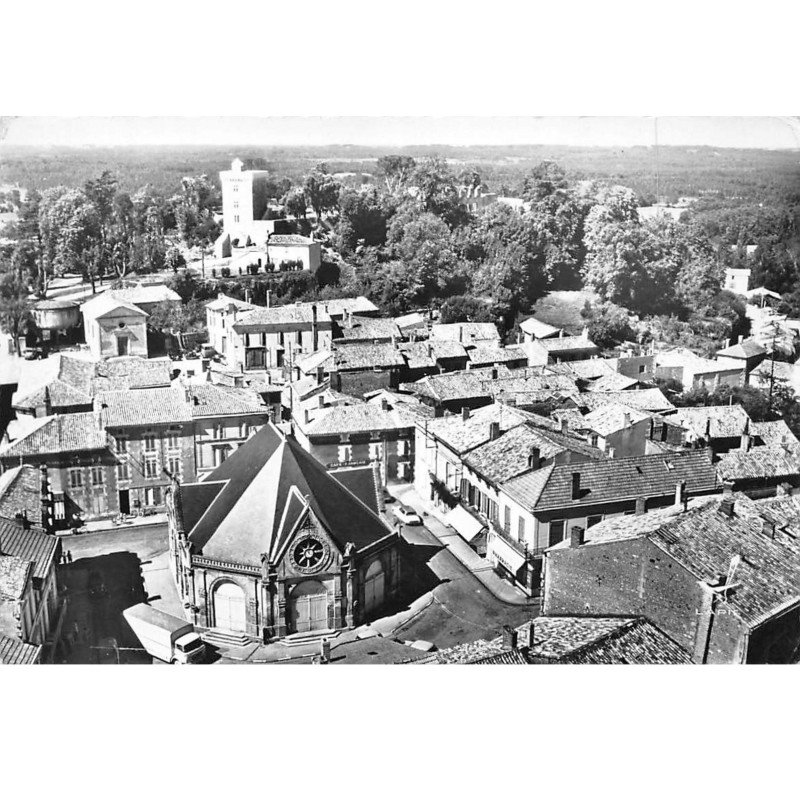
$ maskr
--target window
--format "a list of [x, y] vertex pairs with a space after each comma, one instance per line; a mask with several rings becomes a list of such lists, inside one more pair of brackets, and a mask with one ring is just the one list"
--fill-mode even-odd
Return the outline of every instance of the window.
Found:
[[129, 466], [127, 462], [123, 462], [117, 465], [117, 478], [121, 481], [125, 480], [129, 480]]
[[72, 468], [68, 470], [69, 480], [69, 485], [71, 489], [75, 489], [82, 488], [83, 484], [83, 474], [81, 468]]
[[145, 451], [152, 452], [156, 450], [156, 436], [151, 434], [143, 437], [143, 447]]
[[266, 362], [265, 350], [262, 348], [253, 348], [245, 350], [245, 363], [246, 369], [264, 369]]
[[348, 445], [340, 445], [338, 448], [338, 462], [341, 463], [349, 462], [351, 460], [352, 448]]
[[223, 446], [212, 447], [212, 456], [214, 468], [220, 466], [226, 459], [229, 449], [227, 445]]
[[239, 220], [239, 215], [234, 215], [234, 221], [235, 223], [239, 223], [240, 219]]
[[369, 443], [369, 457], [371, 461], [381, 460], [382, 456], [382, 447], [380, 442]]
[[103, 485], [104, 481], [104, 470], [102, 466], [93, 466], [91, 469], [92, 486], [98, 486]]
[[550, 522], [549, 535], [549, 547], [559, 543], [564, 539], [565, 531], [565, 520], [554, 520]]
[[175, 432], [169, 432], [167, 435], [167, 447], [171, 449], [176, 449], [180, 447], [180, 441], [179, 434]]
[[510, 507], [506, 506], [504, 509], [504, 531], [508, 534], [510, 533], [511, 523], [511, 512]]
[[155, 506], [160, 504], [161, 500], [161, 487], [147, 487], [145, 490], [145, 506]]
[[521, 515], [518, 520], [518, 541], [525, 541], [525, 520]]
[[181, 461], [179, 457], [175, 456], [171, 456], [168, 460], [168, 469], [170, 473], [173, 477], [177, 479], [180, 477]]
[[250, 434], [250, 426], [248, 422], [241, 422], [240, 425], [240, 438], [248, 438]]
[[646, 370], [646, 366], [644, 365], [639, 365], [638, 370], [639, 375], [640, 375], [644, 374]]
[[126, 439], [122, 438], [115, 438], [115, 447], [116, 453], [126, 453], [128, 449], [128, 443]]
[[153, 478], [157, 477], [158, 473], [158, 468], [156, 459], [149, 458], [144, 461], [145, 471], [145, 478]]
[[602, 519], [602, 515], [595, 515], [587, 517], [587, 528], [591, 527], [601, 522], [603, 518]]

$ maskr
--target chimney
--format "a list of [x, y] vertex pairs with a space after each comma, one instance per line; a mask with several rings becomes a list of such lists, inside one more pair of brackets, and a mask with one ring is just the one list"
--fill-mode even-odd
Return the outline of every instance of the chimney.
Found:
[[560, 420], [560, 429], [562, 434], [568, 434], [569, 430], [569, 424], [567, 416], [562, 416]]
[[310, 415], [310, 409], [305, 407], [304, 412], [304, 416], [305, 422], [306, 424], [310, 423], [311, 420]]
[[463, 326], [459, 324], [458, 331], [458, 339], [459, 343], [463, 343]]
[[325, 406], [325, 399], [323, 394], [319, 394], [321, 395], [318, 395], [318, 407], [320, 408], [324, 408]]
[[433, 357], [433, 349], [432, 344], [429, 340], [427, 343], [427, 357], [430, 359], [434, 358]]
[[301, 371], [299, 367], [295, 366], [293, 370], [294, 374], [294, 380], [299, 381], [301, 377]]
[[489, 436], [490, 440], [494, 440], [498, 438], [500, 434], [500, 423], [496, 421], [490, 422], [489, 432]]
[[744, 338], [743, 334], [740, 334], [738, 337], [738, 344], [742, 344]]
[[675, 492], [674, 505], [677, 507], [681, 506], [685, 506], [686, 502], [686, 480], [682, 480], [676, 483]]
[[581, 476], [580, 472], [573, 472], [571, 478], [571, 487], [572, 485], [571, 496], [572, 500], [576, 500], [580, 499], [581, 495]]
[[497, 380], [498, 376], [498, 369], [496, 365], [491, 369], [491, 379], [493, 380]]
[[607, 454], [609, 458], [613, 459], [615, 456], [615, 448], [612, 446], [608, 446], [607, 450]]
[[570, 549], [575, 549], [582, 545], [584, 541], [584, 529], [579, 526], [574, 526], [570, 528], [569, 545]]
[[313, 303], [311, 307], [312, 323], [312, 342], [313, 350], [317, 352], [318, 346], [318, 320], [317, 305]]
[[722, 483], [723, 489], [723, 496], [731, 496], [733, 492], [733, 483], [729, 481], [726, 481]]
[[734, 517], [734, 513], [735, 503], [732, 495], [727, 494], [723, 494], [723, 498], [720, 503], [719, 507], [719, 511], [726, 516], [730, 518]]
[[777, 496], [790, 496], [792, 493], [792, 485], [788, 482], [782, 482], [777, 486], [776, 491]]
[[533, 649], [535, 644], [535, 623], [536, 622], [532, 621], [528, 629], [527, 636], [527, 646], [529, 649]]
[[631, 417], [629, 412], [624, 412], [623, 417], [623, 427], [628, 429], [631, 425]]
[[531, 448], [531, 450], [528, 459], [528, 465], [529, 469], [536, 470], [540, 468], [541, 463], [541, 459], [540, 448], [535, 446]]
[[324, 380], [324, 369], [321, 365], [316, 368], [316, 379], [317, 385], [321, 385]]
[[646, 498], [642, 496], [636, 499], [635, 512], [636, 516], [643, 515], [646, 511]]
[[517, 640], [518, 638], [517, 631], [509, 625], [504, 625], [502, 637], [503, 645], [504, 650], [517, 650]]
[[741, 436], [740, 443], [740, 449], [744, 452], [748, 452], [750, 448], [751, 443], [751, 439], [749, 431], [749, 418], [745, 421], [745, 425]]
[[462, 420], [462, 421], [466, 422], [469, 419], [470, 415], [470, 411], [469, 407], [465, 406], [463, 406], [461, 410]]
[[767, 537], [771, 539], [775, 538], [776, 529], [776, 525], [773, 521], [766, 518], [767, 517], [762, 517], [762, 533]]
[[381, 407], [383, 411], [388, 411], [389, 409], [389, 404], [387, 399], [382, 397], [381, 402]]

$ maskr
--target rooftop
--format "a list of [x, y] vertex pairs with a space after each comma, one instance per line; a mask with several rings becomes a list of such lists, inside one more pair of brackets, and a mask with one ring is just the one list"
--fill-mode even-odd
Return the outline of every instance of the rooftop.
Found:
[[400, 350], [390, 343], [380, 344], [355, 343], [351, 344], [339, 344], [334, 351], [335, 365], [337, 370], [343, 371], [359, 369], [380, 368], [406, 365]]
[[581, 424], [602, 436], [607, 436], [651, 417], [651, 415], [633, 407], [617, 403], [611, 403], [595, 409], [584, 416]]
[[252, 310], [258, 308], [256, 305], [224, 294], [220, 292], [215, 299], [206, 303], [205, 307], [213, 311], [218, 311], [227, 309], [232, 306], [238, 311]]
[[537, 345], [545, 350], [550, 354], [556, 354], [562, 352], [566, 352], [586, 350], [594, 350], [599, 351], [600, 348], [585, 335], [577, 336], [561, 336], [545, 339], [538, 339], [532, 344]]
[[761, 346], [756, 340], [750, 338], [729, 346], [717, 351], [717, 356], [742, 359], [746, 359], [766, 355], [766, 349]]
[[674, 405], [670, 402], [658, 388], [652, 388], [617, 392], [584, 392], [577, 397], [576, 401], [579, 406], [591, 411], [604, 405], [613, 404], [624, 404], [644, 411], [657, 412], [662, 412], [674, 409]]
[[638, 385], [639, 381], [635, 378], [628, 377], [619, 373], [604, 375], [592, 381], [587, 387], [587, 391], [592, 392], [619, 392], [629, 390]]
[[210, 383], [194, 384], [187, 388], [190, 398], [192, 417], [197, 418], [212, 416], [248, 415], [261, 414], [266, 416], [267, 410], [259, 395], [251, 389], [220, 386]]
[[179, 388], [166, 388], [141, 389], [134, 391], [112, 391], [99, 393], [95, 407], [102, 412], [104, 424], [109, 427], [140, 426], [155, 424], [174, 424], [192, 421], [192, 410], [187, 401], [185, 392]]
[[533, 316], [520, 323], [520, 329], [524, 332], [536, 338], [547, 338], [559, 335], [560, 329], [538, 320]]
[[37, 525], [41, 524], [42, 501], [41, 496], [41, 476], [38, 468], [28, 464], [24, 464], [4, 471], [0, 477], [0, 517], [9, 519], [13, 519], [18, 513], [24, 513], [30, 522]]
[[400, 330], [393, 319], [351, 315], [338, 322], [334, 330], [334, 340], [392, 341], [395, 337], [399, 339], [400, 335]]
[[438, 323], [432, 325], [430, 331], [430, 337], [434, 339], [445, 339], [457, 341], [466, 344], [483, 341], [500, 343], [500, 335], [494, 323], [484, 322], [461, 322], [444, 324]]
[[38, 662], [41, 654], [42, 646], [29, 644], [25, 643], [18, 638], [7, 636], [0, 632], [0, 665], [20, 665], [33, 664]]
[[510, 430], [532, 416], [526, 413], [501, 404], [496, 403], [473, 410], [465, 421], [460, 413], [428, 420], [427, 432], [457, 453], [464, 453], [490, 440], [490, 423], [498, 422], [500, 432]]
[[348, 433], [387, 431], [413, 427], [414, 423], [413, 418], [399, 410], [385, 410], [379, 405], [368, 403], [360, 403], [352, 405], [340, 405], [320, 410], [319, 415], [304, 429], [308, 436], [333, 435]]
[[747, 431], [750, 424], [750, 418], [742, 406], [738, 405], [708, 406], [678, 408], [671, 418], [678, 422], [681, 426], [688, 430], [697, 438], [731, 438], [738, 437]]
[[0, 598], [5, 598], [11, 600], [18, 600], [22, 598], [31, 572], [31, 566], [30, 562], [11, 555], [0, 554]]
[[751, 447], [748, 451], [734, 450], [722, 455], [717, 465], [721, 481], [733, 480], [762, 479], [800, 475], [800, 446], [787, 444], [756, 447]]
[[458, 358], [467, 359], [467, 352], [460, 342], [448, 340], [427, 340], [429, 341], [406, 342], [400, 344], [400, 349], [406, 359], [408, 369], [436, 368], [438, 360]]
[[107, 437], [100, 420], [100, 415], [96, 412], [81, 412], [40, 418], [35, 421], [35, 426], [0, 452], [0, 456], [4, 458], [22, 456], [91, 451], [105, 448], [107, 444]]
[[524, 350], [520, 347], [499, 347], [487, 345], [478, 345], [468, 351], [469, 360], [473, 365], [482, 366], [512, 362], [520, 362], [527, 363], [527, 356]]

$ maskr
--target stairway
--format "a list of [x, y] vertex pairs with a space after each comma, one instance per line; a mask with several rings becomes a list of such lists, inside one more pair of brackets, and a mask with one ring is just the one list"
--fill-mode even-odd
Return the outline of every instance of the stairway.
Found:
[[209, 629], [200, 633], [202, 639], [211, 645], [224, 648], [241, 647], [253, 642], [253, 638], [241, 633], [233, 633], [216, 629]]
[[282, 645], [290, 648], [297, 647], [306, 647], [312, 645], [319, 645], [323, 639], [333, 640], [340, 632], [330, 629], [328, 630], [317, 630], [308, 632], [291, 634], [280, 641]]

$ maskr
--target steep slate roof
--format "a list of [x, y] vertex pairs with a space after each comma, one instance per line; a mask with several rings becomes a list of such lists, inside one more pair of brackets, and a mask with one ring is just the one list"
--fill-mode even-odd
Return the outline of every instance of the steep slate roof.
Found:
[[375, 514], [379, 514], [383, 506], [380, 496], [380, 480], [373, 465], [367, 465], [358, 467], [346, 467], [330, 470], [329, 474], [337, 480], [372, 510]]
[[334, 352], [335, 363], [336, 369], [342, 371], [380, 367], [405, 366], [405, 361], [400, 351], [392, 343], [378, 344], [354, 343], [338, 345]]
[[6, 555], [14, 556], [32, 564], [32, 576], [37, 579], [43, 579], [48, 573], [60, 542], [57, 537], [46, 534], [42, 529], [34, 527], [26, 528], [14, 520], [6, 519], [0, 519], [0, 552]]
[[565, 452], [575, 453], [586, 458], [597, 459], [604, 459], [604, 454], [581, 439], [538, 427], [526, 423], [522, 423], [492, 440], [471, 450], [464, 460], [465, 464], [492, 483], [502, 483], [529, 470], [528, 460], [534, 446], [540, 449], [540, 459], [547, 460]]
[[367, 403], [358, 403], [351, 405], [343, 405], [322, 409], [319, 414], [305, 429], [305, 433], [310, 436], [394, 430], [414, 427], [414, 420], [405, 413], [399, 410], [385, 410], [379, 405]]
[[[13, 519], [17, 513], [25, 512], [27, 519], [34, 524], [41, 524], [41, 512], [42, 508], [41, 491], [41, 477], [39, 469], [29, 464], [25, 464], [6, 470], [0, 477], [0, 517]], [[0, 551], [2, 551], [2, 542], [0, 542]]]
[[192, 418], [199, 418], [211, 416], [267, 414], [267, 410], [259, 395], [251, 389], [218, 386], [210, 383], [190, 385], [187, 389], [191, 397], [190, 404]]
[[616, 392], [591, 392], [581, 393], [576, 401], [580, 407], [585, 407], [590, 411], [603, 405], [611, 403], [620, 403], [647, 411], [658, 412], [671, 410], [675, 408], [658, 388]]
[[25, 643], [19, 639], [7, 636], [0, 632], [0, 665], [21, 665], [37, 663], [40, 657], [42, 649], [42, 645], [34, 645]]
[[80, 412], [40, 418], [34, 428], [0, 452], [0, 457], [6, 458], [19, 456], [88, 451], [102, 449], [107, 446], [107, 435], [101, 426], [100, 415], [96, 412]]
[[[633, 407], [624, 405], [620, 403], [612, 403], [599, 407], [585, 415], [581, 425], [603, 436], [622, 430], [626, 427], [650, 418], [651, 415]], [[626, 414], [628, 419], [626, 424]]]
[[761, 438], [763, 444], [768, 446], [785, 444], [794, 445], [800, 445], [800, 442], [791, 431], [785, 420], [780, 420], [750, 423], [750, 433]]
[[192, 411], [184, 393], [181, 389], [170, 387], [166, 388], [141, 389], [134, 391], [112, 391], [100, 393], [96, 401], [96, 408], [101, 409], [104, 422], [107, 427], [137, 426], [189, 422], [192, 418]]
[[[763, 520], [759, 506], [741, 495], [736, 495], [732, 517], [720, 509], [722, 500], [719, 496], [692, 500], [686, 512], [673, 507], [637, 516], [608, 519], [586, 530], [585, 546], [599, 545], [623, 539], [645, 537], [680, 563], [700, 581], [711, 582], [728, 573], [733, 557], [738, 556], [742, 559], [734, 572], [732, 589], [720, 593], [720, 599], [751, 628], [761, 624], [772, 616], [800, 602], [800, 548], [793, 538], [777, 534], [774, 538], [763, 531]], [[550, 550], [564, 547], [563, 542]]]
[[677, 409], [676, 413], [671, 415], [681, 426], [690, 431], [698, 438], [705, 438], [710, 421], [710, 438], [732, 438], [740, 436], [746, 431], [751, 423], [748, 414], [741, 405], [723, 405], [719, 406], [685, 407]]
[[[597, 460], [556, 466], [548, 466], [512, 479], [503, 485], [502, 489], [526, 507], [536, 511], [553, 510], [578, 506], [634, 499], [641, 497], [666, 497], [674, 494], [677, 482], [685, 481], [687, 491], [691, 494], [711, 492], [717, 487], [716, 474], [709, 451], [704, 449], [677, 452], [668, 456], [659, 454], [616, 459]], [[580, 473], [580, 499], [572, 500], [572, 473]]]
[[[292, 438], [284, 438], [270, 422], [240, 447], [201, 484], [180, 487], [185, 528], [189, 528], [185, 514], [187, 506], [208, 503], [199, 515], [197, 506], [190, 513], [199, 520], [187, 531], [195, 553], [231, 562], [260, 565], [263, 552], [275, 558], [305, 515], [306, 505], [342, 551], [351, 540], [358, 550], [393, 534], [385, 523]], [[202, 485], [216, 483], [216, 490]]]
[[800, 475], [800, 449], [797, 445], [773, 446], [752, 447], [748, 451], [734, 450], [722, 455], [717, 465], [718, 472], [721, 480], [741, 480], [763, 478], [787, 477]]

